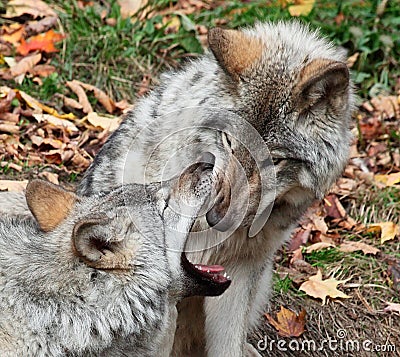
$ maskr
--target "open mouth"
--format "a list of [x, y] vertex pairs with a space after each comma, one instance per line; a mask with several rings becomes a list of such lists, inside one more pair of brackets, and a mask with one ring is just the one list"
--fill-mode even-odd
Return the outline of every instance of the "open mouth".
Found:
[[182, 252], [181, 257], [181, 265], [187, 275], [188, 278], [192, 280], [192, 284], [197, 295], [212, 296], [216, 296], [220, 295], [229, 287], [231, 283], [231, 279], [226, 273], [224, 267], [220, 265], [214, 265], [194, 264], [189, 261], [186, 256], [185, 252]]

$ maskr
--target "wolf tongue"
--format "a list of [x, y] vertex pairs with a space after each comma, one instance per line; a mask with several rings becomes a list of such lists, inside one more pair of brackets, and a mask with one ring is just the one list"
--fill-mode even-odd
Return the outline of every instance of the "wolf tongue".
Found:
[[201, 271], [210, 272], [208, 273], [216, 274], [224, 271], [225, 270], [223, 266], [219, 265], [209, 265], [199, 264], [195, 264], [195, 268]]

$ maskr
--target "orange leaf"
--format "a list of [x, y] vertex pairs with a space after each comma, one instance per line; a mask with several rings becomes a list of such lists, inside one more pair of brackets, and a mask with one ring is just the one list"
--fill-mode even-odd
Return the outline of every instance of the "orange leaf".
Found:
[[265, 314], [266, 317], [271, 325], [274, 326], [280, 336], [285, 337], [298, 337], [302, 335], [305, 331], [304, 327], [305, 323], [306, 311], [303, 309], [298, 315], [294, 312], [281, 306], [281, 310], [276, 314], [276, 320], [272, 318], [270, 314]]
[[14, 44], [18, 43], [21, 39], [24, 34], [24, 27], [20, 26], [19, 28], [13, 30], [13, 29], [8, 33], [3, 34], [5, 35], [0, 36], [0, 39], [6, 42], [8, 42]]
[[55, 48], [54, 43], [58, 42], [66, 36], [60, 35], [62, 34], [55, 33], [53, 29], [52, 29], [44, 33], [31, 37], [27, 42], [23, 39], [21, 39], [21, 45], [17, 48], [17, 52], [24, 56], [28, 54], [29, 52], [37, 50], [48, 53], [59, 51]]

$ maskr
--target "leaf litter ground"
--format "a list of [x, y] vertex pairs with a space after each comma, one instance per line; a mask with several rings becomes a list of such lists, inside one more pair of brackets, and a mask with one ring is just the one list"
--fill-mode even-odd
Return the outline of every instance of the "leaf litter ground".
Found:
[[[256, 344], [262, 339], [261, 347], [267, 347], [264, 355], [284, 356], [299, 355], [299, 351], [279, 350], [276, 344], [269, 349], [271, 340], [293, 341], [293, 347], [305, 340], [313, 340], [317, 345], [328, 339], [340, 341], [355, 340], [362, 344], [364, 340], [371, 340], [373, 345], [393, 344], [400, 350], [400, 255], [399, 228], [400, 206], [400, 94], [394, 90], [392, 95], [380, 95], [362, 103], [354, 118], [353, 132], [354, 138], [349, 165], [329, 195], [309, 209], [293, 234], [291, 242], [280, 250], [275, 261], [274, 290], [271, 305], [265, 309], [265, 321], [251, 339]], [[68, 185], [82, 174], [112, 131], [119, 125], [121, 115], [130, 107], [126, 100], [115, 101], [109, 86], [98, 87], [78, 77], [63, 81], [62, 91], [58, 91], [48, 100], [36, 99], [33, 91], [26, 92], [17, 86], [29, 80], [44, 94], [44, 88], [51, 87], [54, 76], [59, 70], [58, 53], [60, 46], [64, 48], [67, 35], [63, 32], [57, 13], [46, 3], [12, 0], [14, 14], [8, 7], [5, 17], [9, 20], [0, 28], [0, 81], [0, 164], [2, 170], [0, 190], [22, 190], [27, 181], [14, 182], [38, 176], [53, 182]], [[156, 24], [155, 29], [170, 35], [178, 32], [181, 26], [188, 26], [186, 15], [199, 10], [214, 10], [208, 3], [196, 0], [179, 2], [172, 8], [159, 11], [163, 18], [160, 26]], [[316, 356], [335, 355], [342, 356], [355, 351], [345, 351], [341, 344], [336, 351], [326, 346], [319, 351], [303, 350], [302, 355]], [[145, 72], [141, 81], [128, 99], [133, 103], [133, 95], [140, 96], [147, 92], [150, 84], [157, 80]], [[197, 38], [203, 45], [208, 29], [196, 25]], [[102, 21], [109, 26], [117, 26], [117, 20], [102, 11]], [[312, 7], [313, 1], [298, 1], [304, 11]], [[95, 5], [89, 1], [77, 1], [78, 6], [83, 8]], [[357, 355], [372, 355], [361, 347]], [[163, 55], [166, 61], [172, 53], [167, 51]], [[130, 14], [131, 9], [125, 8], [124, 12]], [[355, 64], [353, 57], [348, 66]], [[337, 337], [344, 330], [346, 335]]]

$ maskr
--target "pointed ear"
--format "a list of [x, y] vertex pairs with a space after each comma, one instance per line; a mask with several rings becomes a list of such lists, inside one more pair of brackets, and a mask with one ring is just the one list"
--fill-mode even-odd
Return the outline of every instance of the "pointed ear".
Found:
[[27, 185], [26, 192], [26, 198], [27, 204], [31, 212], [38, 222], [41, 229], [46, 232], [52, 231], [54, 229], [68, 216], [76, 201], [77, 197], [74, 193], [67, 191], [61, 187], [42, 180], [33, 180]]
[[238, 79], [241, 73], [259, 58], [262, 52], [262, 45], [260, 40], [249, 36], [237, 30], [224, 30], [220, 28], [209, 29], [208, 38], [209, 47], [220, 64], [234, 79]]
[[300, 112], [316, 103], [323, 98], [330, 100], [343, 96], [347, 91], [349, 87], [349, 71], [346, 64], [342, 62], [325, 59], [315, 59], [301, 70], [299, 81], [295, 89], [295, 93], [297, 94], [297, 106]]
[[114, 221], [106, 216], [96, 216], [98, 217], [86, 218], [77, 222], [73, 230], [72, 239], [73, 248], [75, 255], [82, 259], [86, 264], [94, 268], [111, 270], [115, 269], [122, 270], [132, 269], [132, 259], [137, 251], [137, 247], [134, 243], [128, 244], [126, 237], [121, 237], [123, 230], [117, 230], [113, 224]]

